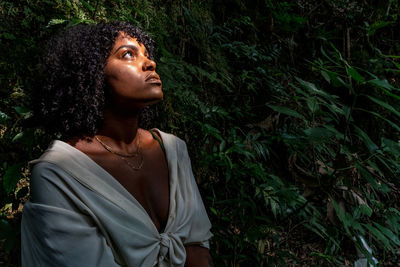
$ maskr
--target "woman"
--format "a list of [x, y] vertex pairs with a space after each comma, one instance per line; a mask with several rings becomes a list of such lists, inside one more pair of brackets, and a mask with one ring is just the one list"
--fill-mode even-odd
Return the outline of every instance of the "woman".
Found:
[[22, 225], [22, 266], [212, 266], [209, 250], [210, 230], [211, 226], [193, 176], [185, 143], [176, 137], [156, 129], [148, 131], [139, 127], [143, 117], [144, 108], [161, 100], [163, 96], [161, 79], [155, 71], [156, 65], [152, 59], [153, 47], [152, 40], [138, 28], [127, 23], [118, 22], [106, 24], [74, 26], [50, 41], [47, 54], [43, 60], [42, 83], [36, 95], [37, 113], [48, 131], [61, 134], [63, 141], [55, 140], [40, 158], [32, 162], [31, 199], [24, 206]]

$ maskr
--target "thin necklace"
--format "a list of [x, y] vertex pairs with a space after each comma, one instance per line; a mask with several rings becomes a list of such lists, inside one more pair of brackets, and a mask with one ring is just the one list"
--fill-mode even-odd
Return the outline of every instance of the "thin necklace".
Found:
[[134, 157], [138, 156], [141, 144], [141, 135], [139, 131], [138, 132], [139, 138], [138, 136], [139, 141], [138, 143], [136, 152], [135, 152], [131, 154], [123, 154], [112, 150], [112, 148], [103, 142], [99, 137], [95, 136], [95, 139], [108, 151], [112, 153], [121, 157], [127, 158]]
[[[95, 136], [95, 139], [108, 151], [113, 154], [114, 154], [119, 157], [132, 169], [136, 171], [140, 170], [143, 167], [144, 161], [143, 155], [140, 153], [141, 141], [141, 135], [139, 131], [138, 132], [138, 139], [139, 139], [136, 152], [135, 152], [131, 154], [123, 154], [115, 151], [109, 146], [102, 141], [99, 137]], [[140, 159], [138, 164], [136, 165], [138, 166], [133, 165], [132, 163], [128, 161], [128, 158], [134, 158], [137, 157]]]

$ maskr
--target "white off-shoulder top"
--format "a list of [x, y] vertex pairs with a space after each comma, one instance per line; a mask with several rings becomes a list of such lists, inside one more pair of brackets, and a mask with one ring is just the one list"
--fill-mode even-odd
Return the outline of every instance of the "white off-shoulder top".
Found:
[[184, 266], [186, 257], [184, 244], [196, 244], [209, 248], [209, 240], [212, 236], [210, 223], [193, 175], [185, 142], [175, 136], [158, 130], [164, 143], [169, 172], [170, 199], [169, 208], [169, 217], [164, 231], [160, 234], [150, 217], [137, 200], [114, 178], [85, 154], [66, 143], [55, 140], [40, 158], [32, 162], [33, 166], [31, 181], [31, 200], [24, 204], [21, 229], [22, 255], [22, 266], [66, 266], [70, 267], [113, 266]]

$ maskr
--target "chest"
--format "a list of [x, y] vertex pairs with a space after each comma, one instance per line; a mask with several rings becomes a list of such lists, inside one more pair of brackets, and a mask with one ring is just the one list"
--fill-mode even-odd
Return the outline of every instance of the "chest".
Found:
[[168, 220], [170, 191], [169, 193], [169, 183], [168, 166], [163, 153], [154, 153], [149, 149], [143, 156], [143, 162], [140, 169], [134, 168], [141, 165], [142, 159], [122, 158], [116, 155], [110, 153], [101, 155], [91, 156], [91, 158], [111, 175], [134, 197], [145, 210], [159, 231], [164, 229]]

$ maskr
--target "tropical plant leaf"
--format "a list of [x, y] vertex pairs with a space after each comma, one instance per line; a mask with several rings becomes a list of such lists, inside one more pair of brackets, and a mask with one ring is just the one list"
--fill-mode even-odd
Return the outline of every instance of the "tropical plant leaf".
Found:
[[348, 74], [356, 81], [360, 83], [364, 82], [365, 79], [364, 79], [362, 75], [358, 73], [356, 69], [350, 66], [347, 66], [346, 69]]
[[367, 97], [370, 99], [374, 102], [378, 104], [386, 109], [390, 111], [396, 115], [400, 117], [400, 112], [398, 111], [392, 106], [386, 102], [385, 102], [374, 97], [368, 95]]
[[335, 134], [330, 130], [332, 129], [322, 128], [307, 128], [309, 129], [305, 129], [304, 132], [307, 136], [316, 139], [324, 139], [332, 137]]
[[22, 163], [17, 163], [8, 167], [3, 177], [3, 185], [5, 190], [7, 194], [11, 193], [15, 188], [18, 182], [21, 178], [22, 177], [21, 173], [21, 169], [24, 164]]
[[282, 106], [266, 105], [275, 111], [286, 115], [301, 119], [304, 119], [304, 117], [299, 113], [298, 112], [287, 107]]
[[394, 234], [390, 229], [379, 224], [375, 222], [374, 223], [375, 227], [381, 231], [387, 237], [388, 237], [391, 242], [398, 246], [400, 246], [400, 241], [399, 237]]
[[312, 113], [315, 113], [319, 108], [319, 106], [316, 98], [314, 97], [309, 97], [311, 98], [307, 98], [306, 101], [308, 107]]
[[373, 153], [377, 152], [379, 149], [379, 148], [370, 138], [365, 132], [358, 127], [354, 125], [356, 135], [362, 140], [367, 147], [370, 152]]
[[384, 234], [378, 229], [369, 224], [362, 224], [377, 241], [381, 241], [385, 247], [385, 248], [390, 249], [394, 254], [394, 250], [388, 238], [386, 238]]
[[385, 121], [391, 126], [395, 129], [400, 132], [400, 125], [397, 124], [390, 120], [389, 120], [380, 114], [375, 112], [359, 108], [355, 109], [357, 110], [361, 110], [360, 111], [366, 112], [375, 116], [378, 118], [383, 120], [384, 121]]
[[372, 84], [378, 87], [386, 89], [390, 91], [397, 89], [391, 85], [386, 79], [380, 79], [376, 78], [372, 80], [367, 81], [369, 82], [368, 83]]

